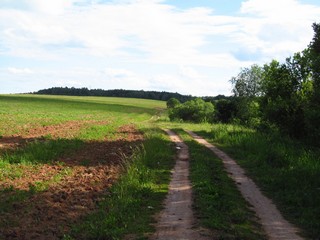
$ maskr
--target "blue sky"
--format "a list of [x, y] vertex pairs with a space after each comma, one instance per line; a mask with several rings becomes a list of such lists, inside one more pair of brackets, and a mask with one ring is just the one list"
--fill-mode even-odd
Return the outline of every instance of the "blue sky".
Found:
[[238, 74], [241, 68], [257, 63], [261, 65], [275, 59], [281, 61], [296, 52], [304, 49], [313, 37], [312, 22], [320, 22], [320, 2], [316, 0], [210, 0], [57, 0], [53, 1], [33, 0], [0, 0], [0, 93], [13, 93], [28, 92], [56, 86], [81, 87], [109, 89], [138, 89], [176, 92], [200, 96], [224, 94], [231, 95], [230, 78]]

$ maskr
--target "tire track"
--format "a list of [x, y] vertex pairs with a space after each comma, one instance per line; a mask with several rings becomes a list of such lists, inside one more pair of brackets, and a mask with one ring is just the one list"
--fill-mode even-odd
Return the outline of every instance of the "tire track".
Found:
[[177, 156], [176, 164], [174, 168], [171, 181], [169, 187], [169, 192], [164, 203], [165, 209], [160, 213], [159, 220], [156, 226], [156, 232], [150, 239], [155, 240], [209, 240], [208, 236], [203, 236], [194, 226], [195, 220], [192, 209], [192, 193], [191, 184], [189, 180], [189, 157], [188, 146], [182, 141], [180, 137], [170, 130], [164, 130], [170, 137], [172, 142], [174, 142], [178, 151]]
[[285, 220], [281, 214], [271, 200], [263, 195], [260, 190], [257, 186], [250, 178], [245, 175], [245, 171], [230, 157], [222, 151], [202, 138], [191, 131], [185, 131], [190, 135], [199, 143], [207, 147], [218, 156], [222, 160], [227, 171], [236, 184], [238, 188], [246, 200], [252, 205], [254, 210], [259, 218], [268, 238], [271, 240], [302, 240], [303, 238], [297, 235], [299, 230]]

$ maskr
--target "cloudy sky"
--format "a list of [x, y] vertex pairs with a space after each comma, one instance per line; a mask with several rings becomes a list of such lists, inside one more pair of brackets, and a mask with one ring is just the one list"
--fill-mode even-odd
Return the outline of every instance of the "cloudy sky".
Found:
[[320, 22], [320, 0], [161, 0], [0, 0], [0, 93], [13, 93], [28, 92], [56, 86], [81, 87], [109, 89], [126, 89], [167, 91], [200, 96], [224, 94], [231, 95], [230, 78], [238, 74], [242, 67], [247, 67], [254, 63], [263, 64], [275, 59], [282, 61], [295, 52], [303, 50], [313, 37], [312, 22]]

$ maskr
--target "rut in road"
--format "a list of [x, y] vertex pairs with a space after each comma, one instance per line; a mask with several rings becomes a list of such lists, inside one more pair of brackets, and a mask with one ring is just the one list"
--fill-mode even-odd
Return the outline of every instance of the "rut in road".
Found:
[[209, 240], [209, 237], [202, 234], [194, 228], [195, 219], [193, 215], [192, 206], [192, 193], [191, 184], [189, 180], [189, 154], [187, 145], [173, 132], [169, 130], [165, 130], [175, 144], [178, 150], [178, 154], [175, 167], [174, 168], [171, 181], [169, 187], [169, 192], [165, 201], [165, 209], [160, 213], [159, 220], [156, 226], [156, 233], [150, 238], [154, 240]]
[[201, 137], [190, 131], [185, 131], [190, 135], [199, 143], [205, 146], [215, 153], [223, 162], [226, 169], [230, 176], [237, 184], [238, 188], [244, 197], [253, 207], [257, 215], [260, 219], [262, 225], [267, 235], [268, 239], [273, 240], [300, 240], [304, 239], [297, 235], [298, 229], [294, 227], [283, 218], [281, 214], [271, 200], [266, 197], [262, 194], [260, 190], [254, 182], [249, 178], [245, 174], [244, 170], [230, 157], [222, 151], [217, 148], [213, 145], [209, 143]]

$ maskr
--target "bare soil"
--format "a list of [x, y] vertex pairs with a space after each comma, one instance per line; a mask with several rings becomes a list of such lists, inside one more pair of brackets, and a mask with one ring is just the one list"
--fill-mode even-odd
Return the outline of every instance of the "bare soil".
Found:
[[219, 158], [223, 160], [224, 165], [229, 175], [234, 181], [242, 194], [247, 201], [253, 208], [259, 218], [264, 229], [267, 235], [268, 239], [273, 240], [300, 240], [304, 239], [297, 234], [299, 230], [284, 219], [283, 217], [271, 200], [262, 194], [261, 190], [257, 186], [247, 175], [246, 177], [245, 171], [230, 157], [222, 151], [217, 148], [202, 138], [191, 131], [187, 131], [196, 141], [205, 146], [214, 152]]
[[37, 140], [44, 140], [44, 138], [50, 136], [50, 138], [55, 139], [59, 138], [70, 139], [74, 138], [79, 131], [84, 128], [91, 125], [105, 125], [109, 123], [106, 121], [102, 121], [86, 120], [82, 121], [78, 120], [79, 121], [69, 121], [55, 125], [51, 125], [34, 128], [28, 129], [21, 133], [22, 134], [17, 134], [8, 136], [4, 135], [0, 138], [0, 152], [4, 150], [12, 150], [17, 148], [23, 146], [29, 142]]
[[172, 175], [172, 179], [169, 186], [169, 192], [164, 203], [165, 208], [158, 217], [158, 222], [156, 225], [156, 232], [151, 238], [151, 240], [203, 240], [212, 239], [207, 235], [206, 237], [207, 232], [201, 231], [196, 226], [196, 222], [192, 208], [192, 193], [191, 184], [189, 180], [189, 154], [187, 145], [173, 132], [169, 130], [165, 130], [175, 144], [178, 152], [176, 162]]
[[[87, 142], [85, 146], [80, 150], [66, 157], [63, 157], [57, 160], [64, 164], [54, 165], [45, 164], [35, 169], [22, 169], [23, 173], [21, 178], [0, 182], [0, 190], [8, 186], [12, 186], [12, 191], [5, 193], [0, 193], [0, 202], [4, 202], [14, 196], [20, 191], [27, 191], [30, 185], [39, 182], [47, 181], [51, 179], [57, 174], [62, 172], [67, 169], [71, 170], [70, 174], [65, 174], [60, 181], [54, 182], [49, 186], [47, 190], [33, 194], [23, 201], [17, 201], [12, 204], [13, 209], [6, 211], [0, 215], [0, 239], [61, 239], [64, 233], [68, 232], [73, 224], [77, 223], [86, 215], [91, 212], [95, 211], [98, 201], [108, 194], [108, 189], [118, 178], [123, 169], [122, 164], [122, 158], [123, 154], [128, 155], [132, 153], [133, 146], [140, 142], [143, 138], [142, 134], [135, 129], [133, 125], [127, 125], [120, 128], [117, 134], [118, 138], [111, 140]], [[35, 138], [49, 133], [56, 137], [64, 136], [63, 130], [56, 130], [56, 126], [36, 131], [30, 131], [30, 135], [21, 137], [16, 137], [24, 139], [28, 137]], [[82, 126], [82, 124], [70, 124], [73, 126], [64, 126], [64, 131], [75, 130]], [[6, 142], [11, 142], [7, 138]]]

